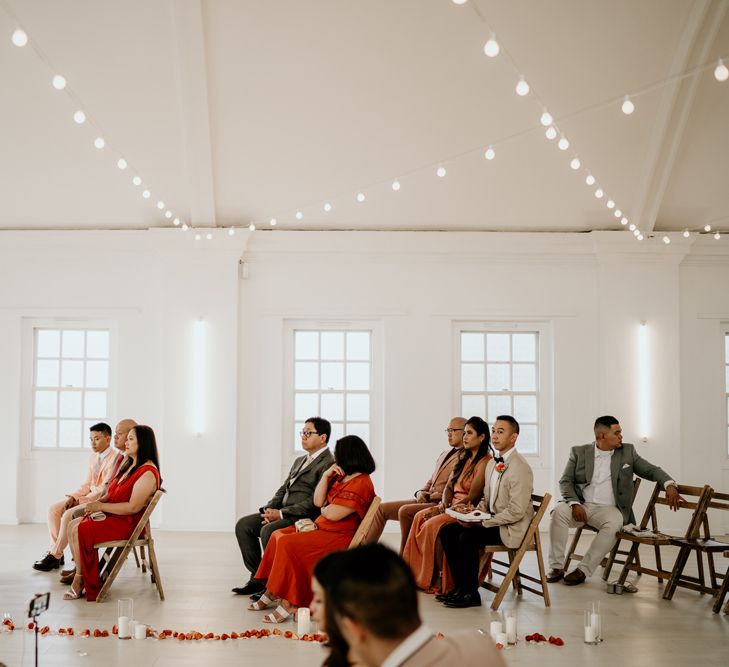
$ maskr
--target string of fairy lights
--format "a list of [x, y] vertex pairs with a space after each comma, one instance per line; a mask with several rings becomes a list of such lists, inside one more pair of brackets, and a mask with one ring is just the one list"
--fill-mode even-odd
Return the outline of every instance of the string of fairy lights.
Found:
[[[431, 171], [438, 179], [447, 177], [447, 165], [470, 154], [482, 152], [484, 159], [490, 162], [496, 159], [498, 153], [509, 143], [541, 130], [548, 141], [554, 141], [558, 150], [567, 154], [569, 168], [584, 176], [584, 183], [591, 188], [596, 199], [603, 201], [620, 226], [628, 229], [639, 242], [647, 236], [618, 204], [615, 197], [609, 195], [590, 169], [582, 161], [559, 123], [586, 113], [609, 107], [618, 107], [625, 116], [633, 114], [636, 108], [636, 100], [645, 94], [712, 69], [714, 78], [719, 84], [729, 80], [729, 69], [725, 63], [726, 56], [654, 82], [641, 88], [556, 118], [551, 113], [503, 43], [499, 41], [475, 4], [470, 4], [483, 24], [488, 37], [483, 46], [484, 56], [489, 59], [501, 57], [507, 60], [515, 72], [514, 91], [519, 98], [531, 97], [540, 112], [538, 122], [516, 133], [495, 139], [487, 143], [415, 168], [394, 178], [385, 178], [354, 190], [354, 199], [359, 205], [367, 202], [367, 194], [376, 188], [389, 187], [394, 194], [400, 192], [405, 179], [416, 174]], [[76, 124], [90, 126], [93, 130], [93, 144], [96, 149], [110, 154], [119, 171], [126, 175], [131, 173], [130, 184], [140, 189], [141, 197], [154, 205], [166, 221], [185, 232], [193, 227], [181, 216], [175, 215], [162, 198], [153, 197], [151, 188], [141, 177], [127, 155], [110, 144], [100, 124], [88, 111], [63, 74], [59, 73], [35, 40], [31, 40], [20, 22], [7, 5], [6, 0], [0, 0], [0, 4], [16, 26], [11, 35], [11, 42], [18, 48], [30, 47], [49, 70], [49, 82], [54, 89], [67, 94], [73, 113], [69, 115]], [[301, 222], [309, 211], [322, 210], [328, 215], [334, 208], [333, 203], [352, 196], [352, 194], [340, 194], [325, 201], [299, 207], [293, 211], [294, 221]], [[708, 223], [698, 229], [684, 229], [683, 236], [687, 238], [693, 234], [711, 234], [719, 241], [722, 231]], [[214, 231], [223, 228], [192, 229], [194, 240], [213, 240]], [[265, 218], [271, 227], [276, 227], [280, 220], [286, 220], [291, 213], [282, 212]], [[450, 0], [454, 5], [465, 5], [469, 0]], [[224, 230], [232, 237], [236, 231], [236, 225]], [[670, 235], [664, 234], [661, 239], [667, 244], [671, 242]], [[256, 223], [252, 221], [248, 226], [249, 231], [255, 231]]]

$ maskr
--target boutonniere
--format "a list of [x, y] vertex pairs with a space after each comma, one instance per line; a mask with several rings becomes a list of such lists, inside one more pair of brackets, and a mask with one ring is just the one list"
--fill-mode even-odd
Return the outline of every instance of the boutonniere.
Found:
[[503, 462], [499, 462], [501, 463], [496, 464], [495, 469], [498, 473], [502, 473], [503, 472], [505, 468], [505, 464]]

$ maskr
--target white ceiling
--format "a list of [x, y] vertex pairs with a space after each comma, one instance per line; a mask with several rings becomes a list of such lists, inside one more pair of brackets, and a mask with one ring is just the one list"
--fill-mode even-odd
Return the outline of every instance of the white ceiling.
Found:
[[[281, 228], [583, 231], [621, 228], [604, 203], [609, 197], [647, 232], [700, 228], [707, 223], [729, 230], [729, 83], [717, 83], [712, 74], [717, 58], [729, 55], [729, 0], [471, 0], [462, 6], [441, 0], [4, 0], [0, 4], [0, 76], [4, 91], [0, 112], [0, 229], [135, 229], [170, 225], [153, 204], [161, 197], [174, 214], [196, 226], [267, 225], [273, 215]], [[95, 127], [73, 123], [74, 100], [49, 85], [52, 73], [61, 72], [90, 118], [103, 131], [108, 148], [94, 149]], [[564, 153], [544, 137], [541, 100], [572, 144]], [[20, 22], [49, 63], [28, 46], [17, 49], [8, 38]], [[481, 48], [493, 29], [503, 48], [498, 58], [488, 59]], [[631, 117], [620, 113], [620, 99], [628, 92], [641, 91]], [[599, 201], [583, 181], [589, 168], [608, 196]], [[518, 98], [513, 87], [522, 73], [536, 94]], [[154, 193], [148, 202], [130, 180], [136, 172]], [[482, 150], [494, 143], [497, 159], [486, 162]], [[114, 164], [121, 153], [131, 166], [122, 173]], [[577, 173], [568, 167], [575, 153], [584, 165]], [[696, 75], [665, 80], [706, 64]], [[403, 187], [395, 194], [389, 184], [397, 177]], [[445, 179], [434, 175], [439, 164], [448, 170]], [[364, 204], [354, 201], [359, 191], [367, 195]]]

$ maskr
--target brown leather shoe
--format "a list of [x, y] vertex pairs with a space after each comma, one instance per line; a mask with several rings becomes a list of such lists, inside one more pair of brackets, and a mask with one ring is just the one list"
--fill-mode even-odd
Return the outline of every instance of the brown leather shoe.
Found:
[[71, 585], [73, 581], [75, 574], [75, 569], [69, 571], [65, 576], [62, 572], [60, 579], [60, 583], [67, 585]]
[[62, 570], [60, 574], [61, 577], [66, 577], [66, 576], [75, 574], [76, 569], [77, 568], [73, 567], [71, 568]]
[[581, 584], [586, 580], [586, 575], [581, 569], [577, 568], [564, 576], [564, 583], [569, 586], [573, 586]]
[[559, 568], [554, 568], [549, 571], [546, 576], [547, 583], [554, 583], [560, 581], [564, 576], [564, 569]]

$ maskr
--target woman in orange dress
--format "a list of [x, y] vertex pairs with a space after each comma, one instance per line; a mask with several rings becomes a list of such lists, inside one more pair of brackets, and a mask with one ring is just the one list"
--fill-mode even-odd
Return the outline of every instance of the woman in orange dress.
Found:
[[422, 510], [416, 514], [403, 553], [403, 558], [411, 567], [418, 587], [429, 593], [440, 593], [451, 590], [453, 586], [452, 578], [439, 541], [439, 532], [443, 526], [457, 520], [444, 513], [446, 508], [464, 504], [477, 505], [483, 495], [486, 463], [491, 457], [490, 436], [488, 424], [479, 417], [471, 417], [464, 426], [463, 447], [443, 494], [441, 502], [437, 507]]
[[278, 604], [275, 610], [262, 618], [266, 623], [279, 623], [287, 619], [299, 606], [308, 606], [312, 599], [311, 579], [314, 566], [326, 554], [347, 548], [376, 494], [370, 476], [375, 469], [375, 463], [364, 441], [357, 436], [350, 435], [337, 440], [334, 453], [335, 462], [323, 475], [314, 492], [314, 504], [322, 508], [320, 516], [315, 520], [316, 529], [298, 533], [293, 525], [273, 532], [264, 552], [262, 561], [254, 578], [266, 582], [266, 590], [259, 600], [250, 604], [248, 609], [256, 612]]
[[[137, 425], [128, 432], [126, 444], [127, 459], [109, 485], [106, 495], [98, 501], [88, 503], [85, 507], [85, 516], [71, 532], [69, 542], [78, 568], [69, 593], [64, 595], [64, 599], [71, 600], [81, 598], [85, 588], [87, 601], [95, 601], [103, 583], [100, 577], [98, 551], [93, 545], [100, 542], [128, 539], [133, 532], [150, 499], [160, 487], [159, 461], [154, 431], [149, 426]], [[103, 512], [101, 520], [93, 520], [90, 515]]]

